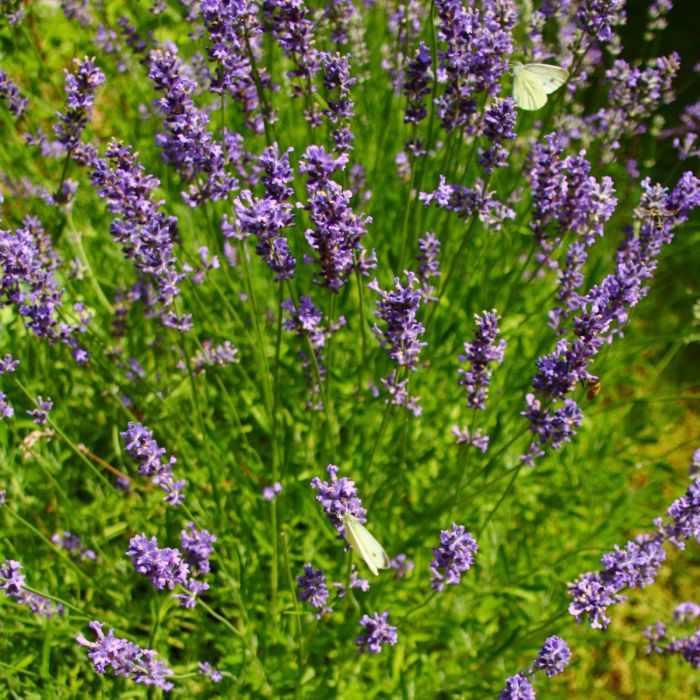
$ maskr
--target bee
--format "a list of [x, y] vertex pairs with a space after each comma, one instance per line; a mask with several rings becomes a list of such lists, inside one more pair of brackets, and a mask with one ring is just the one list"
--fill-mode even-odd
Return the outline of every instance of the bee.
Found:
[[599, 377], [592, 376], [581, 380], [583, 388], [587, 390], [586, 396], [589, 401], [594, 399], [599, 393], [601, 389], [601, 381]]
[[639, 219], [647, 218], [652, 221], [656, 229], [661, 229], [664, 225], [666, 221], [674, 216], [674, 212], [670, 211], [663, 207], [657, 206], [645, 207], [641, 205], [635, 209], [635, 214]]

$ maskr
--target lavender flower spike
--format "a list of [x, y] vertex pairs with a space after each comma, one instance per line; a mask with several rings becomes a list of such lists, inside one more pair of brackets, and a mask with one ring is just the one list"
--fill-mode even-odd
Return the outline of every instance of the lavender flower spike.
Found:
[[38, 594], [25, 590], [25, 575], [21, 573], [22, 565], [14, 560], [6, 560], [0, 566], [0, 590], [4, 590], [8, 598], [12, 598], [20, 605], [26, 605], [32, 613], [48, 618], [63, 615], [63, 606], [52, 601]]
[[109, 667], [113, 670], [114, 675], [128, 678], [139, 684], [161, 688], [167, 692], [174, 688], [174, 684], [166, 679], [172, 674], [172, 670], [164, 663], [158, 660], [156, 652], [145, 648], [141, 648], [125, 639], [116, 638], [112, 629], [105, 635], [102, 629], [104, 624], [92, 620], [88, 625], [97, 637], [97, 641], [91, 643], [82, 634], [76, 635], [76, 640], [80, 647], [88, 648], [88, 658], [92, 661], [95, 672], [104, 675]]
[[20, 96], [19, 88], [5, 71], [0, 70], [0, 100], [7, 100], [9, 111], [16, 117], [20, 117], [26, 110], [29, 100]]
[[398, 642], [397, 628], [388, 624], [389, 609], [382, 613], [375, 613], [370, 616], [365, 614], [360, 621], [360, 625], [364, 628], [364, 632], [357, 637], [355, 643], [359, 648], [359, 652], [363, 653], [367, 652], [375, 654], [380, 653], [384, 644], [394, 645]]
[[66, 80], [65, 85], [67, 108], [64, 113], [57, 113], [60, 122], [54, 126], [54, 130], [59, 140], [69, 152], [74, 151], [79, 143], [82, 132], [91, 119], [96, 90], [105, 80], [105, 74], [95, 66], [94, 58], [86, 57], [82, 59], [74, 59], [73, 63], [77, 69], [75, 73], [65, 71]]
[[506, 686], [499, 696], [499, 700], [535, 700], [536, 696], [533, 686], [524, 674], [517, 674], [506, 679]]
[[464, 344], [465, 354], [459, 356], [460, 362], [471, 364], [469, 370], [459, 368], [457, 371], [460, 376], [458, 383], [466, 388], [467, 394], [467, 406], [476, 409], [484, 409], [489, 389], [492, 371], [488, 366], [493, 363], [500, 364], [503, 360], [506, 344], [503, 339], [496, 344], [496, 338], [499, 330], [498, 325], [500, 318], [495, 310], [489, 312], [485, 310], [481, 316], [475, 315], [477, 330], [475, 340]]
[[302, 601], [308, 601], [311, 606], [317, 610], [316, 619], [321, 619], [324, 615], [332, 612], [332, 608], [326, 605], [329, 595], [325, 576], [322, 569], [314, 570], [311, 563], [304, 564], [304, 571], [303, 575], [297, 576], [296, 581], [299, 588], [299, 599]]
[[457, 585], [461, 579], [461, 574], [467, 571], [472, 567], [478, 547], [475, 538], [462, 526], [453, 523], [450, 531], [441, 530], [441, 543], [439, 547], [433, 549], [434, 558], [430, 567], [431, 575], [431, 587], [437, 591], [442, 591], [446, 583], [450, 585]]
[[330, 482], [326, 482], [317, 477], [312, 480], [311, 485], [317, 492], [316, 499], [324, 508], [331, 523], [340, 534], [341, 538], [344, 538], [344, 526], [341, 517], [346, 514], [352, 515], [361, 523], [366, 522], [366, 511], [362, 505], [354, 482], [346, 477], [337, 478], [338, 467], [329, 463], [327, 470], [330, 477]]
[[550, 677], [560, 674], [568, 665], [571, 658], [571, 651], [568, 645], [564, 640], [557, 636], [552, 636], [547, 639], [539, 651], [536, 659], [533, 665], [534, 669], [545, 671], [547, 676]]
[[170, 505], [176, 506], [183, 502], [184, 498], [183, 492], [186, 482], [185, 480], [176, 481], [172, 472], [172, 467], [176, 460], [175, 456], [170, 456], [167, 462], [161, 461], [166, 451], [157, 444], [151, 431], [139, 423], [129, 422], [127, 430], [119, 434], [125, 442], [125, 448], [128, 454], [139, 462], [139, 474], [151, 478], [153, 483], [167, 493], [163, 500]]

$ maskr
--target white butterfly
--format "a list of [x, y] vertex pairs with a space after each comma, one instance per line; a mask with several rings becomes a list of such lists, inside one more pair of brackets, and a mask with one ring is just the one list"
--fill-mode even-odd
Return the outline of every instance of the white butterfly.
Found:
[[378, 569], [385, 569], [390, 568], [390, 562], [387, 554], [381, 545], [357, 519], [349, 513], [345, 513], [341, 517], [345, 530], [345, 536], [351, 547], [361, 555], [370, 570], [375, 576], [378, 575]]
[[558, 66], [540, 63], [522, 64], [516, 61], [513, 65], [513, 96], [518, 107], [524, 110], [533, 111], [541, 108], [547, 103], [547, 95], [555, 91], [565, 83], [569, 76], [568, 71]]

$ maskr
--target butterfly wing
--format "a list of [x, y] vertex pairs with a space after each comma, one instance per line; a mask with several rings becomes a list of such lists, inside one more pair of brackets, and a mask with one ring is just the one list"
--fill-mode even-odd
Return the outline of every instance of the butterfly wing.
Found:
[[569, 75], [568, 71], [558, 66], [540, 63], [532, 63], [524, 66], [521, 72], [530, 74], [536, 78], [544, 90], [545, 94], [549, 95], [567, 82]]
[[547, 94], [540, 81], [537, 77], [529, 72], [525, 66], [515, 72], [513, 80], [513, 96], [517, 106], [524, 110], [531, 111], [537, 110], [543, 107], [547, 101]]
[[361, 523], [351, 515], [347, 514], [343, 517], [343, 522], [345, 526], [345, 534], [348, 541], [352, 547], [363, 558], [371, 572], [376, 576], [379, 569], [385, 569], [390, 567], [389, 557], [381, 545]]

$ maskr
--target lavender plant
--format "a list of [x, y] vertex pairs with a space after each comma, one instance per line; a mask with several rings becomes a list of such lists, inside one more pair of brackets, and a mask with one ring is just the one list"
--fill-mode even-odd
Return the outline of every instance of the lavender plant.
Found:
[[[0, 15], [0, 496], [1, 682], [11, 697], [368, 697], [380, 689], [388, 697], [689, 697], [698, 691], [698, 607], [693, 601], [700, 539], [698, 386], [699, 128], [696, 46], [683, 43], [689, 4], [673, 2], [469, 0], [388, 3], [342, 0], [161, 0], [143, 5], [91, 0], [28, 3], [7, 0]], [[560, 67], [569, 76], [537, 111], [520, 109], [513, 97], [513, 71], [538, 62]]]

